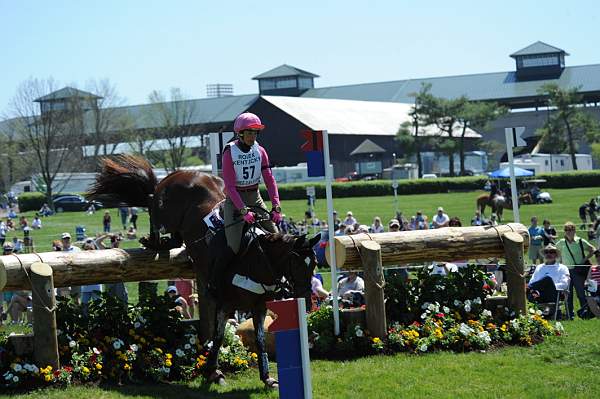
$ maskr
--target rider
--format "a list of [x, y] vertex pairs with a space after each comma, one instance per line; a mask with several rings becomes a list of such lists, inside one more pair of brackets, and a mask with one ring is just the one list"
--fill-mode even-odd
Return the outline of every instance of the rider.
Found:
[[260, 222], [261, 227], [272, 234], [277, 232], [276, 224], [282, 220], [278, 189], [270, 168], [267, 152], [256, 140], [258, 133], [265, 127], [257, 115], [247, 112], [239, 115], [234, 122], [234, 132], [238, 135], [236, 139], [227, 144], [222, 154], [223, 176], [225, 187], [226, 199], [224, 209], [225, 234], [227, 245], [222, 246], [220, 254], [216, 258], [211, 278], [211, 285], [215, 290], [218, 286], [221, 274], [239, 250], [243, 231], [245, 224], [253, 224], [256, 220], [256, 215], [253, 209], [258, 208], [266, 209], [265, 205], [259, 191], [259, 184], [262, 175], [272, 204], [270, 220], [264, 220]]

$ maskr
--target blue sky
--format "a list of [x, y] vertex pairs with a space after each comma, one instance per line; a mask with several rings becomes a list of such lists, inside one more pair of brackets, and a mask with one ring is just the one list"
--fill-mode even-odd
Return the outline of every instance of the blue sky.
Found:
[[316, 87], [423, 77], [512, 70], [515, 63], [507, 55], [539, 39], [571, 53], [566, 65], [600, 64], [599, 39], [600, 5], [593, 1], [508, 1], [493, 2], [471, 1], [296, 1], [148, 1], [103, 0], [99, 1], [22, 1], [0, 0], [0, 112], [5, 111], [19, 84], [30, 77], [43, 78], [52, 77], [61, 83], [84, 87], [87, 80], [108, 78], [129, 104], [144, 103], [151, 91], [179, 87], [191, 98], [205, 97], [205, 86], [209, 83], [233, 83], [235, 94], [257, 93], [257, 83], [250, 78], [284, 62], [321, 75], [316, 81]]

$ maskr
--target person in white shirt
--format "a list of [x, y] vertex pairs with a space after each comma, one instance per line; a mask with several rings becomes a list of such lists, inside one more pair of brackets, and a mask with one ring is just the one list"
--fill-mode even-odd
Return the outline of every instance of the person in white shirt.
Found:
[[364, 280], [358, 276], [356, 272], [349, 272], [349, 276], [340, 280], [338, 284], [338, 293], [340, 297], [345, 298], [351, 298], [354, 293], [359, 293], [362, 295], [364, 292]]
[[373, 221], [373, 223], [371, 226], [371, 232], [374, 233], [381, 233], [385, 232], [385, 229], [381, 222], [381, 221], [380, 217], [376, 216]]
[[444, 211], [443, 207], [438, 207], [436, 216], [433, 219], [433, 227], [436, 228], [448, 227], [448, 225], [450, 221], [450, 219], [448, 215], [444, 213]]
[[551, 302], [555, 302], [557, 294], [557, 290], [564, 290], [568, 288], [570, 282], [569, 269], [564, 265], [557, 262], [559, 251], [553, 244], [549, 244], [543, 249], [544, 263], [537, 266], [527, 287], [528, 299], [533, 302], [546, 303]]
[[35, 229], [41, 229], [42, 227], [42, 222], [39, 216], [36, 215], [32, 222], [32, 228]]
[[357, 222], [357, 220], [353, 217], [353, 213], [350, 211], [348, 211], [346, 217], [343, 221], [342, 223], [347, 226], [354, 226]]

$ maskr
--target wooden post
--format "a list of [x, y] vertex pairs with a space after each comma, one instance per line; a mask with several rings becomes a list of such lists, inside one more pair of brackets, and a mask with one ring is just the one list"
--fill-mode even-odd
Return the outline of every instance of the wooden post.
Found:
[[524, 240], [522, 236], [515, 232], [508, 232], [503, 234], [502, 239], [504, 245], [504, 249], [506, 262], [506, 268], [508, 307], [512, 310], [526, 315], [526, 301], [524, 253]]
[[36, 362], [41, 368], [50, 365], [55, 369], [59, 369], [59, 358], [58, 347], [54, 289], [52, 268], [48, 265], [37, 261], [30, 266], [30, 274], [32, 290], [34, 346], [34, 358]]
[[381, 251], [381, 247], [376, 241], [363, 241], [361, 244], [361, 256], [365, 279], [366, 324], [368, 329], [373, 337], [383, 338], [387, 336], [387, 328], [384, 297], [384, 286], [385, 282], [383, 274]]

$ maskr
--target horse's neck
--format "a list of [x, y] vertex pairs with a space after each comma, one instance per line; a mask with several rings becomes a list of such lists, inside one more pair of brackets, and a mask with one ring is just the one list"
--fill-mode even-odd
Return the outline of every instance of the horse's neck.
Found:
[[260, 236], [257, 240], [263, 250], [261, 254], [256, 246], [252, 245], [250, 250], [243, 259], [239, 259], [236, 266], [236, 271], [241, 274], [249, 276], [252, 280], [266, 284], [271, 284], [281, 277], [282, 260], [285, 256], [284, 245], [278, 245], [278, 241], [274, 242], [270, 242]]

